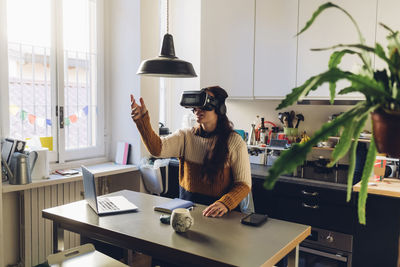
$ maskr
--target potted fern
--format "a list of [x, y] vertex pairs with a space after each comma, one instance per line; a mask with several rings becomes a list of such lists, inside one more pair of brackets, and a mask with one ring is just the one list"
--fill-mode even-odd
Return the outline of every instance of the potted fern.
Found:
[[[386, 51], [378, 42], [374, 47], [367, 46], [356, 22], [350, 14], [338, 5], [329, 2], [322, 5], [316, 10], [298, 35], [307, 30], [324, 10], [331, 8], [339, 9], [346, 14], [356, 27], [359, 37], [359, 43], [346, 45], [340, 44], [329, 48], [311, 49], [316, 51], [320, 50], [335, 49], [330, 56], [329, 67], [327, 71], [310, 78], [302, 85], [293, 89], [279, 105], [276, 109], [280, 110], [293, 104], [303, 97], [308, 95], [311, 91], [316, 90], [324, 83], [329, 83], [330, 95], [330, 100], [332, 104], [336, 95], [336, 83], [341, 80], [347, 80], [352, 85], [338, 91], [339, 96], [353, 92], [360, 92], [365, 96], [365, 100], [358, 102], [355, 106], [332, 121], [324, 124], [311, 138], [308, 142], [301, 144], [296, 144], [289, 150], [284, 152], [272, 166], [266, 179], [264, 187], [271, 190], [281, 174], [292, 172], [305, 161], [307, 155], [317, 143], [324, 140], [338, 132], [342, 132], [340, 139], [333, 152], [329, 166], [332, 166], [349, 152], [349, 164], [347, 188], [347, 201], [351, 199], [357, 141], [369, 117], [372, 117], [373, 132], [361, 180], [361, 188], [359, 193], [358, 210], [359, 223], [366, 224], [365, 209], [367, 194], [367, 186], [373, 167], [377, 152], [385, 153], [393, 157], [400, 157], [400, 138], [390, 138], [387, 134], [400, 131], [400, 37], [398, 31], [394, 31], [385, 25], [381, 24], [388, 32], [387, 38], [389, 43]], [[345, 71], [339, 68], [340, 61], [345, 55], [357, 55], [362, 61], [362, 67], [359, 73]], [[373, 53], [387, 64], [387, 68], [383, 70], [374, 70], [371, 59]], [[392, 128], [397, 127], [397, 131]]]

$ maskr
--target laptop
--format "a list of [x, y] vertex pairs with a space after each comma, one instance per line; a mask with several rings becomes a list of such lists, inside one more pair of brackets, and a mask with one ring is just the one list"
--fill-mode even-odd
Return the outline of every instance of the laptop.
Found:
[[94, 174], [90, 171], [84, 166], [81, 166], [82, 168], [84, 191], [85, 198], [91, 208], [99, 215], [108, 215], [127, 212], [133, 211], [137, 211], [138, 207], [132, 203], [122, 196], [97, 197], [96, 192], [95, 185]]

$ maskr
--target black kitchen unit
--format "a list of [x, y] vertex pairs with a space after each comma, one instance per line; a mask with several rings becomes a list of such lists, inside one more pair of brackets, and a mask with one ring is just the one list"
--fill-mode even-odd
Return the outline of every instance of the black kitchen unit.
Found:
[[358, 224], [357, 209], [357, 193], [352, 193], [352, 198], [350, 202], [346, 202], [346, 185], [340, 183], [321, 181], [296, 177], [282, 176], [275, 185], [274, 189], [270, 191], [264, 189], [263, 184], [269, 167], [252, 163], [253, 195], [256, 212], [266, 214], [273, 218], [312, 225], [312, 235], [300, 245], [300, 257], [299, 266], [313, 267], [372, 266], [397, 266], [397, 260], [400, 220], [400, 203], [396, 199], [380, 197], [369, 195], [367, 202], [367, 226]]

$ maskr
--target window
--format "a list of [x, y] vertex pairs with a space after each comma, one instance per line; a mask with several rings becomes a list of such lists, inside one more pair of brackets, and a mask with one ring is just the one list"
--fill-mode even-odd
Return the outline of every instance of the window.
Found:
[[7, 9], [8, 74], [8, 104], [9, 108], [8, 125], [9, 136], [14, 138], [21, 139], [36, 137], [53, 137], [53, 152], [51, 152], [51, 160], [60, 162], [104, 155], [104, 141], [103, 80], [103, 55], [101, 18], [102, 0], [0, 0], [6, 1]]

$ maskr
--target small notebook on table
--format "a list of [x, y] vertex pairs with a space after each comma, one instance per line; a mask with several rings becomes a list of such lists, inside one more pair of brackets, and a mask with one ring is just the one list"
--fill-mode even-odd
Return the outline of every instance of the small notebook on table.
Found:
[[173, 210], [177, 208], [188, 208], [194, 206], [194, 202], [177, 198], [176, 198], [167, 202], [154, 207], [155, 212], [156, 211], [159, 211], [167, 213], [172, 213]]

